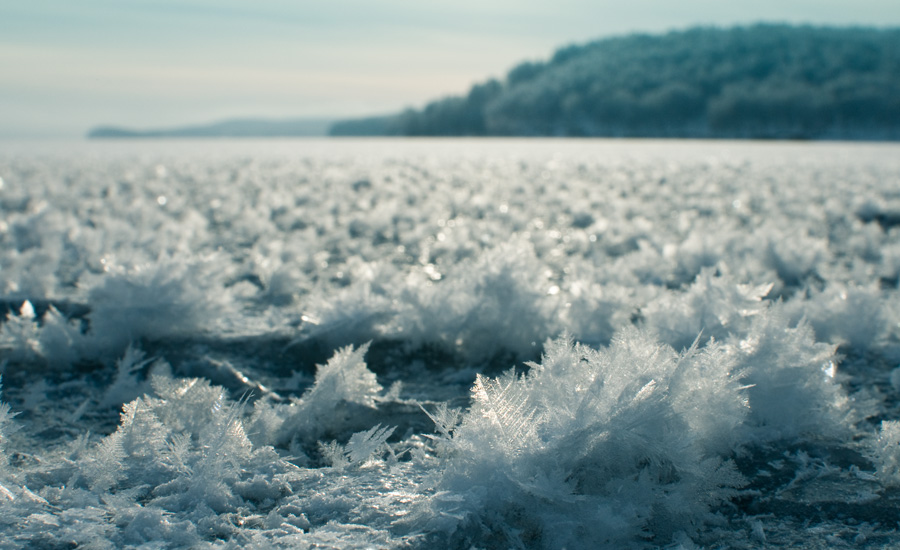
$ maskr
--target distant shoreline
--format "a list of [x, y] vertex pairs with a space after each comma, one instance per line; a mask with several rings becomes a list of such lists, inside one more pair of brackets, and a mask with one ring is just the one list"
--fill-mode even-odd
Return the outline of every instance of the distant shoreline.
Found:
[[900, 142], [900, 28], [826, 27], [759, 24], [734, 28], [698, 27], [661, 34], [634, 34], [560, 48], [546, 61], [527, 61], [512, 68], [505, 77], [475, 84], [466, 95], [441, 98], [418, 109], [356, 118], [331, 117], [280, 119], [238, 118], [208, 124], [156, 129], [135, 129], [109, 125], [94, 127], [86, 136], [92, 139], [363, 137], [444, 137], [661, 139]]
[[[900, 144], [900, 138], [862, 137], [828, 137], [806, 138], [778, 137], [752, 137], [644, 136], [581, 136], [569, 135], [553, 136], [531, 135], [526, 136], [504, 135], [471, 136], [459, 135], [333, 135], [326, 134], [318, 135], [153, 135], [138, 132], [135, 135], [89, 135], [79, 138], [27, 138], [27, 141], [85, 141], [94, 142], [111, 141], [186, 141], [298, 140], [353, 141], [445, 141], [468, 140], [495, 141], [576, 141], [640, 142], [644, 141], [675, 142], [681, 141], [714, 143], [721, 142], [752, 143], [836, 143], [859, 144], [871, 143]], [[20, 141], [16, 138], [0, 138], [0, 141]]]
[[93, 128], [85, 135], [89, 139], [126, 139], [189, 138], [277, 138], [300, 137], [327, 137], [330, 129], [336, 119], [330, 118], [259, 119], [250, 118], [233, 119], [207, 124], [144, 130], [105, 125]]

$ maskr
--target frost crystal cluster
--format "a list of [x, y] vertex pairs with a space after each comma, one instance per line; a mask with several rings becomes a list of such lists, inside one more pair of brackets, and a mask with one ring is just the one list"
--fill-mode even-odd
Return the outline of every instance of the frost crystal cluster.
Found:
[[605, 142], [600, 141], [466, 142], [428, 142], [104, 143], [18, 146], [0, 156], [0, 548], [752, 548], [891, 547], [900, 544], [900, 192], [900, 149], [888, 145]]

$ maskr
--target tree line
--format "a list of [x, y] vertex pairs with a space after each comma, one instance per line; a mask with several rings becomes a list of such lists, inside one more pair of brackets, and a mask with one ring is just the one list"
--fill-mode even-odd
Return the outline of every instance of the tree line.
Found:
[[659, 35], [637, 34], [559, 48], [549, 60], [524, 62], [511, 69], [503, 79], [493, 79], [476, 85], [464, 96], [447, 97], [397, 114], [340, 121], [331, 126], [331, 135], [484, 136], [571, 136], [833, 139], [900, 139], [900, 30], [857, 27], [821, 27], [761, 24], [727, 29], [701, 27]]

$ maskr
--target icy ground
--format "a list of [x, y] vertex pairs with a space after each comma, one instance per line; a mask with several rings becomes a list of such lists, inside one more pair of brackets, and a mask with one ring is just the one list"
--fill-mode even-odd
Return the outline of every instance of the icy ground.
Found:
[[0, 548], [893, 548], [900, 544], [900, 153], [898, 145], [693, 142], [337, 140], [309, 141], [4, 144], [0, 158]]

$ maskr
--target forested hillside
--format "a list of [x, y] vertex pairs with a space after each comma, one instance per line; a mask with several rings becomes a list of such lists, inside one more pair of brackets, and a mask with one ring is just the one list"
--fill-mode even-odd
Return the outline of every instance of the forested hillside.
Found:
[[900, 139], [900, 29], [836, 28], [763, 24], [729, 29], [697, 28], [660, 35], [637, 34], [561, 48], [548, 61], [526, 62], [511, 69], [503, 80], [492, 80], [473, 86], [466, 96], [445, 98], [395, 115], [337, 122], [331, 129], [332, 135], [509, 136], [591, 136], [834, 139]]

